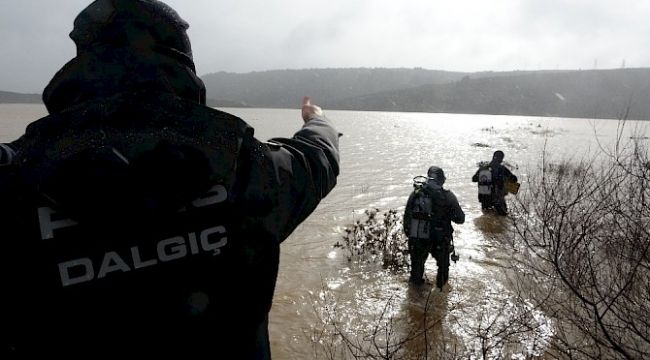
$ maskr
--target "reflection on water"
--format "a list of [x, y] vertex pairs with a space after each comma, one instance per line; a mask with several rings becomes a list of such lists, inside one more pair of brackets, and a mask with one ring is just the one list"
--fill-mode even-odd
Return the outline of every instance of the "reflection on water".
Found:
[[[272, 348], [275, 359], [328, 358], [322, 349], [344, 349], [352, 344], [363, 346], [368, 334], [376, 334], [379, 340], [393, 339], [402, 344], [400, 349], [386, 345], [385, 351], [397, 351], [394, 355], [416, 358], [426, 353], [429, 358], [478, 357], [500, 358], [504, 356], [520, 358], [541, 353], [553, 333], [552, 324], [544, 315], [510, 289], [503, 267], [507, 254], [500, 253], [494, 245], [502, 235], [507, 236], [512, 230], [508, 219], [482, 212], [477, 200], [476, 185], [470, 181], [479, 161], [488, 160], [496, 149], [504, 150], [507, 162], [518, 168], [515, 172], [522, 182], [522, 191], [526, 191], [526, 175], [535, 169], [544, 148], [555, 156], [570, 155], [595, 148], [595, 137], [605, 146], [611, 144], [617, 122], [508, 116], [328, 111], [328, 115], [344, 135], [341, 139], [341, 172], [338, 185], [319, 206], [313, 215], [301, 225], [283, 245], [278, 283], [270, 319]], [[445, 186], [456, 194], [467, 216], [466, 224], [455, 226], [455, 246], [461, 260], [451, 264], [449, 283], [441, 293], [429, 284], [418, 288], [409, 287], [406, 274], [394, 274], [375, 266], [348, 263], [345, 254], [331, 248], [342, 236], [342, 229], [370, 208], [402, 210], [412, 187], [412, 177], [424, 174], [427, 168], [435, 164], [443, 168], [448, 178]], [[291, 135], [301, 124], [299, 110], [259, 109], [226, 109], [251, 123], [260, 139]], [[43, 105], [0, 105], [0, 141], [13, 140], [22, 133], [27, 122], [45, 114]], [[495, 345], [488, 340], [499, 330], [507, 336], [508, 344]], [[436, 264], [430, 258], [425, 268], [429, 279], [435, 280]], [[348, 344], [329, 336], [337, 331], [348, 336]], [[508, 325], [514, 322], [527, 325], [529, 332]], [[333, 358], [341, 358], [338, 351]]]
[[480, 231], [487, 235], [496, 235], [503, 234], [508, 228], [508, 218], [496, 215], [495, 213], [487, 210], [484, 214], [473, 219], [474, 226]]

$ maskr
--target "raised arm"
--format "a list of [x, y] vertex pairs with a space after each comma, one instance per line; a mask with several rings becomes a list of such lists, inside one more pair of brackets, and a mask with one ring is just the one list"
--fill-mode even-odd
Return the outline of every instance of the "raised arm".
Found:
[[302, 109], [302, 116], [304, 123], [301, 129], [296, 132], [292, 138], [275, 138], [270, 140], [271, 144], [279, 147], [268, 153], [275, 168], [274, 172], [279, 185], [279, 191], [277, 195], [276, 218], [279, 224], [286, 224], [280, 232], [283, 241], [315, 208], [318, 204], [336, 185], [339, 172], [339, 134], [331, 122], [324, 116], [320, 107], [312, 104], [309, 98], [304, 98]]

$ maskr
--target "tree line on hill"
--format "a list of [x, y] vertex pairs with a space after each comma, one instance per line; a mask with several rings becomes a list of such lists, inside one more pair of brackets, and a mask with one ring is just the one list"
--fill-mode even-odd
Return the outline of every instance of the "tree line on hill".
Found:
[[417, 69], [380, 69], [360, 68], [355, 69], [324, 69], [282, 70], [237, 74], [221, 72], [202, 76], [207, 88], [208, 96], [238, 102], [245, 106], [277, 108], [294, 108], [301, 97], [307, 93], [326, 109], [377, 111], [464, 113], [617, 119], [624, 117], [631, 119], [650, 120], [650, 68], [631, 69], [489, 72], [465, 73]]
[[18, 93], [14, 92], [0, 91], [0, 103], [38, 103], [42, 102], [41, 95], [39, 94], [28, 94]]
[[[208, 105], [218, 107], [297, 108], [303, 95], [309, 95], [320, 105], [327, 109], [371, 111], [427, 112], [493, 114], [557, 117], [650, 119], [650, 68], [597, 70], [520, 71], [504, 72], [453, 72], [415, 68], [345, 68], [330, 69], [275, 70], [240, 74], [223, 72], [212, 73], [202, 76], [207, 89]], [[0, 91], [0, 103], [33, 103], [42, 101], [39, 94], [22, 94]]]

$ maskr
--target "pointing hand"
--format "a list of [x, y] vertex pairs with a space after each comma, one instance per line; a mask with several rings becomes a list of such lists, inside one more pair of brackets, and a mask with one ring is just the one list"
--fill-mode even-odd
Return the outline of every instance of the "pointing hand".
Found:
[[311, 103], [311, 98], [307, 96], [306, 95], [303, 99], [302, 108], [302, 117], [305, 123], [312, 119], [313, 117], [317, 116], [321, 116], [324, 114], [323, 113], [322, 109], [318, 106]]

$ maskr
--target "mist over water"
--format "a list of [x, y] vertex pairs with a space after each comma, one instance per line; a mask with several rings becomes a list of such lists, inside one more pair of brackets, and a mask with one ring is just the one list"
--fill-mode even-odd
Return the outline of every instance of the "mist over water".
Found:
[[[314, 338], [322, 328], [321, 319], [332, 312], [323, 310], [323, 306], [334, 309], [342, 329], [353, 334], [371, 330], [381, 315], [394, 318], [397, 331], [403, 335], [421, 325], [424, 318], [439, 320], [439, 326], [433, 328], [429, 341], [437, 337], [461, 343], [468, 349], [478, 349], [476, 337], [467, 329], [482, 322], [507, 323], [507, 316], [515, 316], [530, 306], [513, 298], [501, 266], [507, 255], [496, 251], [494, 245], [498, 235], [511, 231], [510, 220], [482, 213], [471, 178], [479, 161], [489, 160], [496, 149], [506, 152], [505, 161], [519, 178], [525, 192], [527, 175], [534, 172], [542, 158], [543, 149], [552, 157], [579, 159], [614, 143], [618, 122], [614, 120], [598, 120], [480, 115], [325, 111], [340, 132], [341, 172], [337, 186], [310, 216], [283, 244], [278, 282], [270, 318], [270, 328], [273, 357], [280, 359], [305, 359], [314, 357]], [[430, 165], [442, 166], [447, 177], [445, 187], [455, 193], [466, 215], [465, 225], [455, 225], [454, 244], [461, 259], [450, 267], [449, 287], [443, 293], [426, 286], [421, 289], [408, 288], [407, 274], [394, 274], [377, 266], [348, 263], [345, 252], [332, 247], [342, 236], [344, 227], [359, 219], [366, 209], [397, 209], [401, 212], [412, 189], [412, 177], [425, 174]], [[302, 124], [299, 110], [269, 109], [224, 109], [242, 118], [255, 128], [258, 140], [291, 136]], [[28, 123], [47, 113], [42, 105], [2, 105], [0, 109], [0, 141], [10, 141], [20, 135]], [[544, 343], [533, 344], [523, 335], [511, 352], [525, 355], [543, 352]], [[553, 324], [542, 312], [536, 312], [535, 319], [538, 323], [536, 338], [549, 339], [553, 333]], [[426, 269], [427, 278], [434, 281], [436, 270], [435, 261], [429, 257]], [[627, 127], [631, 132], [637, 126], [641, 132], [646, 126], [641, 122], [628, 122]], [[410, 348], [417, 354], [419, 344], [414, 343]], [[489, 356], [499, 358], [499, 352]]]

